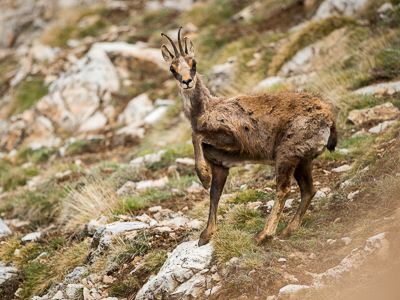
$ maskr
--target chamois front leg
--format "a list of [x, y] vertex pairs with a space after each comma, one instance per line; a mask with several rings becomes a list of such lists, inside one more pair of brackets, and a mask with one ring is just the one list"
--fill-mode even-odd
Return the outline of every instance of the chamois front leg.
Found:
[[212, 180], [210, 194], [210, 205], [209, 216], [207, 226], [203, 231], [200, 236], [198, 244], [199, 247], [206, 244], [210, 241], [212, 234], [216, 231], [217, 227], [216, 225], [218, 205], [220, 197], [222, 193], [227, 177], [229, 173], [229, 169], [222, 166], [212, 164]]
[[192, 135], [192, 142], [194, 147], [195, 161], [195, 169], [198, 176], [205, 189], [209, 189], [210, 188], [211, 180], [211, 168], [210, 166], [205, 159], [203, 154], [202, 143], [200, 135], [197, 134], [193, 132]]
[[276, 198], [272, 209], [265, 226], [261, 231], [256, 234], [253, 238], [256, 243], [260, 245], [268, 240], [272, 239], [275, 234], [279, 221], [281, 215], [283, 211], [285, 203], [288, 197], [290, 190], [289, 186], [291, 177], [298, 162], [298, 159], [285, 159], [284, 161], [276, 163], [276, 179], [277, 183]]

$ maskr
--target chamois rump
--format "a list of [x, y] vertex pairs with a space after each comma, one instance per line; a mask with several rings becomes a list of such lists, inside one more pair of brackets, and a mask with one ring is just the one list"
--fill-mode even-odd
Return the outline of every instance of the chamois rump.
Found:
[[301, 204], [291, 222], [283, 231], [281, 237], [287, 238], [297, 229], [316, 192], [313, 184], [312, 171], [312, 160], [327, 149], [334, 152], [337, 142], [337, 134], [334, 117], [327, 106], [318, 96], [310, 93], [287, 93], [254, 95], [240, 95], [230, 98], [213, 97], [202, 81], [202, 77], [196, 71], [196, 66], [194, 46], [191, 40], [185, 36], [182, 46], [180, 35], [181, 27], [178, 32], [179, 52], [172, 39], [162, 33], [170, 42], [174, 51], [174, 55], [162, 44], [161, 50], [164, 60], [169, 64], [171, 72], [178, 83], [183, 103], [183, 109], [192, 126], [192, 140], [194, 148], [196, 173], [206, 190], [210, 187], [210, 208], [207, 226], [201, 234], [199, 240], [199, 246], [206, 244], [216, 230], [217, 210], [219, 201], [229, 172], [229, 168], [249, 163], [260, 164], [275, 164], [276, 182], [276, 199], [264, 228], [254, 236], [255, 243], [261, 244], [273, 238], [289, 192], [290, 180], [293, 174], [299, 186], [301, 193]]

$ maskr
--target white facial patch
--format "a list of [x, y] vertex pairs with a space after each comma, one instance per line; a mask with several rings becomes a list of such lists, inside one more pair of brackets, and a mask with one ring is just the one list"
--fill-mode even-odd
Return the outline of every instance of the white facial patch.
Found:
[[327, 146], [331, 131], [330, 128], [324, 128], [320, 130], [319, 134], [320, 138], [318, 144], [318, 152], [322, 152], [324, 151], [326, 146]]

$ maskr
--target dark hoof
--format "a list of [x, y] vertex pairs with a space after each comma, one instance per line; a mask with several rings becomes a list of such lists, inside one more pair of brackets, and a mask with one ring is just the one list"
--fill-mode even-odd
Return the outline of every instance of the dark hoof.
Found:
[[200, 238], [198, 242], [198, 247], [200, 247], [209, 243], [210, 240], [207, 240]]
[[198, 246], [200, 247], [209, 243], [211, 239], [212, 234], [209, 234], [206, 230], [205, 228], [201, 234], [198, 242]]
[[272, 240], [273, 237], [264, 234], [262, 230], [255, 235], [253, 237], [253, 241], [258, 245], [263, 245], [267, 243], [268, 241]]

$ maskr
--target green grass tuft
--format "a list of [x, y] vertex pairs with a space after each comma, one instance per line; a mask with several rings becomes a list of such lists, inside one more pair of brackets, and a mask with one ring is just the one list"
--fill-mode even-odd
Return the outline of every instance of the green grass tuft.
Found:
[[46, 162], [52, 155], [57, 155], [58, 153], [58, 149], [54, 148], [42, 148], [37, 150], [33, 150], [28, 147], [22, 147], [18, 152], [16, 156], [15, 161], [17, 164], [22, 164], [26, 162], [31, 162], [35, 164], [40, 163]]
[[49, 182], [39, 187], [34, 191], [30, 191], [26, 190], [16, 194], [8, 199], [5, 206], [12, 211], [13, 217], [29, 221], [36, 225], [46, 225], [55, 220], [59, 214], [60, 206], [66, 194], [64, 189], [55, 185], [51, 182]]
[[275, 193], [276, 192], [273, 192], [269, 193], [251, 189], [246, 189], [246, 190], [238, 192], [235, 197], [230, 200], [232, 203], [237, 204], [250, 202], [254, 202], [260, 199], [266, 199], [273, 198]]
[[242, 204], [243, 205], [238, 205], [233, 208], [227, 215], [227, 223], [234, 228], [244, 230], [250, 233], [255, 233], [259, 231], [264, 227], [265, 221], [260, 216], [259, 211], [252, 209], [248, 208]]
[[215, 254], [218, 259], [220, 263], [225, 263], [235, 256], [239, 258], [246, 254], [250, 253], [256, 247], [253, 241], [251, 236], [247, 232], [232, 228], [228, 226], [224, 226], [219, 228], [213, 237], [213, 246], [215, 250]]
[[117, 216], [121, 214], [130, 213], [136, 210], [144, 207], [152, 201], [157, 200], [165, 200], [170, 198], [171, 196], [170, 192], [152, 188], [148, 188], [142, 192], [139, 196], [128, 196], [122, 199], [121, 203], [113, 210], [112, 215]]
[[42, 77], [35, 77], [23, 80], [17, 87], [15, 92], [15, 96], [9, 115], [15, 115], [20, 113], [34, 105], [37, 101], [48, 93], [48, 87], [44, 85]]
[[144, 258], [144, 263], [146, 270], [150, 272], [152, 274], [157, 274], [163, 265], [167, 258], [167, 251], [163, 250], [158, 250], [160, 251], [154, 251], [147, 254]]
[[3, 160], [0, 160], [0, 186], [6, 191], [12, 190], [20, 186], [25, 185], [30, 178], [35, 176], [39, 174], [39, 170], [34, 166], [26, 168], [16, 167], [7, 162]]

